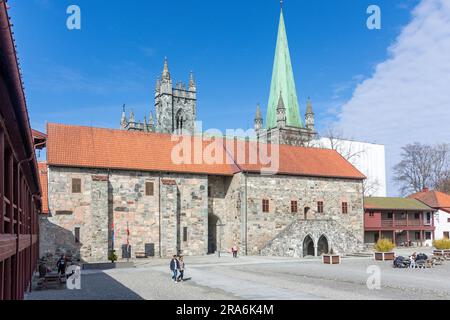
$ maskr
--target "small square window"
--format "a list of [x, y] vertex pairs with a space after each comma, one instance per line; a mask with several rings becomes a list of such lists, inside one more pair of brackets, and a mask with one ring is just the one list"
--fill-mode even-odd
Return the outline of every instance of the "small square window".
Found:
[[263, 200], [262, 201], [262, 205], [263, 211], [264, 213], [268, 213], [269, 211], [269, 200], [265, 199]]
[[431, 240], [431, 232], [426, 232], [425, 235], [426, 240]]
[[296, 201], [291, 201], [291, 213], [298, 213], [298, 202]]
[[72, 179], [72, 193], [81, 193], [81, 179], [77, 178], [73, 178], [75, 179]]
[[388, 219], [393, 219], [393, 213], [388, 213], [387, 215]]
[[318, 213], [324, 213], [324, 203], [321, 201], [320, 200], [317, 204], [318, 210], [317, 208]]
[[154, 194], [154, 183], [152, 182], [146, 182], [146, 186], [145, 191], [146, 196], [153, 196]]
[[342, 212], [343, 214], [347, 214], [348, 212], [348, 204], [347, 202], [343, 202], [342, 205]]

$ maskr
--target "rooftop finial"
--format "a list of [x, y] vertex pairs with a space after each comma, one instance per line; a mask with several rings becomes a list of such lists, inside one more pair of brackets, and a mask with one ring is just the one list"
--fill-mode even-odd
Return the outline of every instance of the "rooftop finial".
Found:
[[280, 6], [282, 10], [283, 8], [283, 0], [280, 0]]

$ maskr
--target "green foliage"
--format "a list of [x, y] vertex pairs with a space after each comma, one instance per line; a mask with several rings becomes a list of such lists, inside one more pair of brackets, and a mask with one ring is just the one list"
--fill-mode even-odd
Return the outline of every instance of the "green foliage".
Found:
[[450, 239], [440, 239], [442, 240], [437, 240], [433, 241], [433, 246], [438, 250], [443, 250], [450, 249]]
[[395, 247], [395, 245], [391, 240], [387, 239], [379, 239], [375, 246], [376, 251], [379, 252], [391, 252]]
[[113, 263], [117, 261], [118, 259], [117, 254], [116, 256], [115, 250], [111, 250], [109, 255], [108, 260], [112, 262]]

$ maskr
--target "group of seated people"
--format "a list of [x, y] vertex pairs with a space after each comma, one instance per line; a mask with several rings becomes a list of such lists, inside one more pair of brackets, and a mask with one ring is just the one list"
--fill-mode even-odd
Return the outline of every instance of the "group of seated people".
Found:
[[404, 257], [400, 256], [396, 257], [394, 261], [394, 268], [412, 268], [410, 269], [419, 268], [430, 268], [437, 264], [441, 264], [443, 263], [439, 263], [439, 258], [437, 257], [432, 256], [431, 258], [426, 255], [427, 254], [421, 253], [417, 254], [415, 251], [412, 255], [410, 255], [408, 259]]

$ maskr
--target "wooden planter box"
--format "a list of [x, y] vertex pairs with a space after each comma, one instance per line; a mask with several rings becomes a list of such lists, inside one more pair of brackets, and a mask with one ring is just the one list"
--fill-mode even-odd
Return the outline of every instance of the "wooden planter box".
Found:
[[334, 255], [328, 254], [330, 255], [324, 255], [322, 256], [323, 260], [323, 263], [326, 264], [334, 265], [335, 264], [341, 264], [341, 256], [339, 255]]
[[438, 256], [445, 257], [443, 256], [450, 257], [450, 249], [446, 249], [442, 250], [435, 249], [433, 252], [433, 255]]
[[395, 258], [395, 253], [393, 252], [375, 252], [374, 255], [376, 261], [393, 261]]

